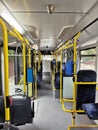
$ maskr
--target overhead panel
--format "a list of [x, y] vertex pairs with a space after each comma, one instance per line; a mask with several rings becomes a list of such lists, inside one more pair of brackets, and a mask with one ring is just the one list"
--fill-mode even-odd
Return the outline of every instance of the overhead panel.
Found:
[[[73, 29], [69, 31], [67, 35], [65, 35], [65, 38], [61, 41], [64, 43], [65, 39], [66, 41], [70, 39], [76, 34], [80, 31], [87, 26], [89, 25], [87, 24], [89, 24], [97, 18], [98, 18], [98, 13], [97, 15], [98, 9], [98, 2], [97, 0], [88, 11], [87, 13], [89, 14], [84, 15], [74, 27]], [[58, 44], [59, 46], [59, 43]]]
[[[51, 36], [54, 40], [55, 38], [57, 39], [60, 32], [64, 27], [72, 25], [77, 25], [77, 24], [84, 15], [88, 15], [87, 11], [89, 10], [96, 1], [97, 0], [74, 0], [74, 3], [73, 0], [13, 0], [3, 0], [8, 8], [9, 8], [11, 12], [22, 25], [34, 26], [38, 31], [39, 33], [39, 37], [37, 38], [42, 39], [47, 39], [48, 42], [46, 42], [43, 44], [42, 40], [40, 40], [40, 43], [41, 47], [47, 46], [47, 43], [50, 43], [50, 40]], [[50, 4], [54, 5], [54, 13], [50, 15], [50, 14], [47, 13], [47, 5], [48, 5]], [[72, 36], [74, 33], [74, 31], [72, 31], [71, 34]], [[71, 37], [69, 36], [65, 38], [67, 39]], [[51, 45], [57, 46], [55, 44], [55, 43]], [[64, 35], [67, 35], [67, 31], [66, 34]], [[87, 19], [86, 22], [88, 22]]]
[[88, 46], [88, 48], [90, 44], [90, 46], [92, 45], [96, 46], [95, 45], [98, 40], [98, 28], [97, 30], [98, 25], [98, 21], [92, 25], [84, 31], [83, 32], [79, 38], [79, 43], [80, 41], [79, 45], [79, 49], [80, 48], [84, 46]]
[[74, 27], [74, 25], [69, 25], [71, 26], [67, 26], [63, 27], [58, 36], [58, 38], [59, 40], [63, 38], [65, 35], [65, 33], [66, 35], [68, 31]]
[[36, 40], [37, 38], [38, 40], [39, 34], [39, 33], [36, 27], [28, 25], [24, 25], [25, 30], [29, 32], [28, 33], [32, 36], [32, 38]]
[[50, 4], [53, 4], [55, 7], [55, 12], [75, 12], [79, 13], [80, 12], [84, 13], [88, 11], [88, 10], [92, 5], [93, 4], [97, 1], [95, 0], [74, 0], [74, 3], [73, 0], [39, 0], [41, 1], [37, 0], [13, 0], [15, 1], [11, 0], [2, 0], [7, 3], [8, 6], [11, 11], [41, 11], [39, 12], [44, 11], [46, 12], [46, 6]]

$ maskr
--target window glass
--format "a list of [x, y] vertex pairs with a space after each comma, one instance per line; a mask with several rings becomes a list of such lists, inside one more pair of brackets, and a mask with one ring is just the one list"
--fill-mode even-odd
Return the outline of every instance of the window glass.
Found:
[[95, 66], [96, 54], [96, 50], [94, 49], [88, 49], [90, 50], [85, 50], [81, 51], [81, 56], [80, 65], [80, 69], [88, 69], [95, 70]]
[[90, 49], [81, 51], [81, 56], [86, 55], [96, 55], [96, 52], [95, 47], [94, 49]]

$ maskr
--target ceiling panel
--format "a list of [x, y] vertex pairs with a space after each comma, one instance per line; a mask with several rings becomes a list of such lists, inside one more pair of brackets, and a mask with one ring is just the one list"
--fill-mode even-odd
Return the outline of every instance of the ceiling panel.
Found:
[[4, 5], [3, 5], [1, 1], [0, 2], [0, 14], [4, 12], [5, 10], [6, 12], [6, 9]]
[[50, 4], [53, 4], [55, 7], [55, 11], [76, 12], [86, 12], [92, 5], [97, 0], [2, 0], [5, 1], [7, 3], [9, 8], [13, 11], [46, 11], [46, 6]]
[[[93, 5], [97, 0], [2, 0], [16, 18], [22, 26], [28, 25], [31, 26], [35, 27], [38, 30], [39, 34], [39, 39], [41, 47], [47, 46], [47, 44], [50, 44], [50, 39], [57, 39], [62, 29], [67, 26], [74, 25], [76, 26], [80, 21], [86, 13]], [[48, 4], [53, 4], [54, 6], [54, 13], [50, 15], [50, 14], [47, 13], [47, 8], [46, 8]], [[46, 40], [44, 39], [48, 39], [47, 40], [46, 42], [42, 42]], [[55, 42], [54, 44], [52, 42], [52, 46], [53, 45], [55, 46]], [[82, 41], [83, 41], [83, 39], [79, 40]], [[85, 21], [88, 22], [88, 20]], [[71, 33], [74, 34], [74, 32]], [[86, 34], [87, 36], [89, 35], [87, 34]], [[85, 36], [84, 37], [85, 39]]]
[[28, 25], [35, 26], [39, 32], [39, 36], [40, 38], [44, 38], [57, 37], [59, 34], [61, 30], [64, 26], [73, 25], [80, 20], [81, 16], [82, 15], [76, 14], [52, 14], [53, 15], [47, 14], [24, 14], [26, 13], [21, 14], [15, 13], [14, 15], [18, 20], [19, 18], [20, 23], [24, 25]]

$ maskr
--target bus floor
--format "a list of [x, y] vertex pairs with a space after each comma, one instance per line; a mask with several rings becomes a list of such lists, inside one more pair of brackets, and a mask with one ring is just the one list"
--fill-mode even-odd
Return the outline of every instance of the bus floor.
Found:
[[[71, 125], [72, 117], [71, 113], [66, 113], [62, 110], [60, 101], [59, 100], [59, 99], [54, 98], [53, 93], [53, 92], [52, 88], [50, 84], [43, 81], [41, 84], [41, 88], [39, 89], [38, 90], [38, 99], [35, 100], [35, 117], [32, 124], [28, 124], [21, 126], [19, 126], [19, 130], [67, 130], [68, 125]], [[77, 125], [81, 124], [79, 125], [90, 124], [95, 124], [94, 122], [89, 119], [86, 115], [77, 115], [76, 118], [76, 123]]]

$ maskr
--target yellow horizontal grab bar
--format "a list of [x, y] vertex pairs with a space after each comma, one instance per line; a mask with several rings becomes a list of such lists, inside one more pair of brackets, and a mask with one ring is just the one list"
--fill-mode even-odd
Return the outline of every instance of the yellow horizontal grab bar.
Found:
[[[93, 128], [96, 127], [94, 128], [98, 127], [97, 123], [96, 125], [82, 125], [76, 126], [78, 125], [72, 126], [68, 126], [68, 128]], [[71, 129], [67, 129], [69, 130]]]
[[25, 38], [24, 38], [28, 46], [29, 45], [30, 45], [29, 41]]
[[78, 39], [78, 38], [81, 34], [81, 32], [78, 32], [76, 36], [75, 35], [74, 39]]
[[64, 101], [62, 101], [62, 108], [64, 112], [74, 113], [73, 112], [75, 113], [80, 112], [78, 113], [83, 113], [85, 111], [83, 110], [70, 110], [66, 108], [65, 107]]
[[62, 98], [62, 101], [67, 102], [74, 102], [74, 100], [72, 99]]
[[16, 34], [18, 38], [19, 38], [22, 43], [25, 41], [25, 40], [18, 31], [14, 28], [13, 30]]
[[73, 82], [76, 84], [98, 84], [98, 82]]
[[55, 51], [55, 53], [60, 52], [61, 50], [65, 50], [63, 48], [70, 46], [68, 45], [70, 42], [70, 40], [67, 41], [67, 42]]
[[57, 52], [56, 50], [57, 53], [66, 49], [70, 48], [74, 46], [73, 44], [69, 45], [65, 45], [61, 47]]
[[8, 34], [15, 38], [19, 40], [23, 43], [24, 42], [28, 45], [30, 45], [29, 41], [25, 38], [22, 37], [16, 29], [14, 29], [14, 32], [10, 30], [8, 30]]
[[12, 30], [8, 30], [8, 34], [17, 39], [18, 39], [18, 36], [16, 35], [17, 34], [11, 31]]
[[73, 44], [66, 46], [62, 49], [63, 50], [73, 47]]

